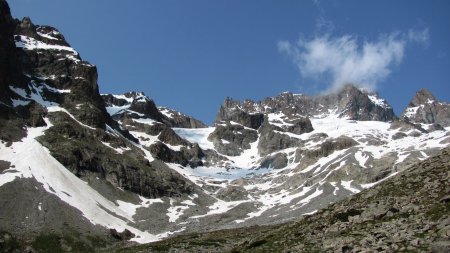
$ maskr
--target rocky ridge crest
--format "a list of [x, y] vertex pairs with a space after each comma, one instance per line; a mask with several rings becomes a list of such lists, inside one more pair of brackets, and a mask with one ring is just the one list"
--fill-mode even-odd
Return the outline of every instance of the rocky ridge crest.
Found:
[[422, 89], [417, 92], [402, 114], [401, 117], [409, 121], [417, 123], [432, 124], [437, 124], [442, 127], [446, 127], [450, 126], [450, 104], [443, 102], [438, 101], [427, 89]]

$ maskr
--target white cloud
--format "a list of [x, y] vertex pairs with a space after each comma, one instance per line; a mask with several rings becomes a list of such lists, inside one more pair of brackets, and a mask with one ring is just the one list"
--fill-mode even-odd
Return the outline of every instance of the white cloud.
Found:
[[429, 30], [430, 29], [426, 28], [422, 30], [417, 30], [411, 29], [409, 30], [407, 36], [409, 40], [424, 44], [425, 45], [427, 46], [429, 43], [429, 38], [430, 38], [429, 34]]
[[375, 90], [377, 84], [389, 76], [393, 67], [401, 63], [404, 56], [406, 44], [410, 42], [428, 43], [429, 39], [428, 28], [422, 31], [410, 30], [405, 34], [398, 32], [380, 36], [378, 40], [374, 41], [365, 41], [361, 42], [356, 36], [346, 35], [339, 37], [333, 37], [329, 34], [318, 36], [308, 40], [301, 38], [295, 43], [284, 41], [278, 43], [279, 50], [287, 54], [297, 66], [301, 74], [305, 78], [310, 78], [322, 81], [326, 78], [330, 79], [331, 83], [328, 87], [328, 91], [334, 91], [349, 83], [371, 90]]

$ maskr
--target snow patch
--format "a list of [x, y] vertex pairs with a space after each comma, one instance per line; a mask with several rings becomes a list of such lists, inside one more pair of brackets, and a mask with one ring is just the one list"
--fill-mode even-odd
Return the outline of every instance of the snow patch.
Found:
[[167, 213], [166, 214], [169, 218], [169, 222], [175, 222], [183, 215], [185, 210], [189, 209], [191, 206], [195, 206], [196, 204], [191, 201], [193, 200], [186, 200], [180, 203], [184, 205], [174, 205], [175, 201], [172, 199], [170, 200], [170, 204], [171, 206], [167, 209]]
[[107, 109], [108, 114], [112, 116], [120, 113], [126, 110], [131, 106], [129, 105], [125, 105], [123, 106], [110, 106], [106, 107], [106, 111]]
[[[57, 45], [48, 44], [30, 37], [22, 35], [15, 35], [15, 41], [16, 47], [22, 48], [26, 50], [36, 50], [34, 49], [51, 50], [66, 51], [70, 52], [74, 55], [78, 55], [78, 54], [72, 47]], [[78, 59], [75, 60], [79, 61]]]
[[408, 118], [414, 117], [417, 113], [417, 112], [420, 107], [421, 106], [418, 106], [414, 107], [408, 107], [405, 112], [404, 115]]
[[230, 210], [238, 205], [242, 203], [249, 202], [246, 200], [236, 201], [232, 201], [228, 202], [221, 200], [217, 199], [217, 200], [213, 205], [209, 207], [209, 211], [206, 214], [189, 217], [192, 219], [195, 219], [207, 216], [219, 214], [224, 213]]
[[367, 160], [371, 157], [369, 155], [362, 153], [364, 152], [359, 151], [357, 152], [356, 152], [354, 156], [355, 158], [358, 162], [361, 167], [366, 168], [365, 163], [366, 165]]
[[138, 123], [149, 125], [153, 125], [159, 122], [156, 121], [156, 120], [148, 118], [142, 118], [138, 119], [134, 119], [132, 120]]
[[353, 180], [349, 180], [351, 181], [341, 181], [341, 185], [345, 188], [344, 189], [351, 191], [353, 193], [358, 193], [361, 191], [358, 189], [354, 188], [351, 184]]
[[216, 129], [213, 127], [209, 127], [207, 128], [195, 128], [191, 129], [185, 128], [173, 128], [176, 134], [192, 143], [198, 143], [200, 147], [201, 148], [205, 150], [210, 149], [214, 150], [214, 144], [210, 141], [208, 140], [208, 136]]
[[105, 142], [103, 142], [101, 143], [108, 147], [112, 149], [116, 152], [120, 154], [123, 154], [123, 152], [131, 150], [129, 147], [124, 148], [122, 147], [116, 148], [112, 146], [110, 145], [112, 144]]
[[374, 104], [383, 108], [387, 108], [388, 107], [386, 102], [385, 101], [385, 100], [380, 98], [375, 95], [368, 95], [368, 97], [371, 101]]

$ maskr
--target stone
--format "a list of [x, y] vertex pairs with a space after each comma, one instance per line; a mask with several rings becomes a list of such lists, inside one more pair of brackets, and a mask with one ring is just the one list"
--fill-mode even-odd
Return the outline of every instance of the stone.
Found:
[[286, 154], [282, 153], [278, 153], [274, 155], [264, 158], [262, 162], [260, 163], [260, 167], [264, 168], [268, 168], [279, 169], [283, 168], [287, 166], [288, 160]]
[[238, 201], [248, 199], [248, 194], [244, 187], [238, 186], [228, 186], [228, 187], [220, 189], [217, 193], [216, 196], [220, 199], [227, 201]]
[[115, 238], [122, 241], [126, 241], [131, 239], [135, 237], [135, 234], [134, 234], [130, 231], [128, 229], [124, 229], [124, 231], [120, 232], [119, 232], [115, 229], [110, 229], [110, 234]]
[[406, 137], [408, 136], [404, 133], [402, 132], [398, 132], [396, 133], [392, 136], [393, 141], [394, 140], [396, 140], [401, 139], [405, 137]]
[[208, 136], [208, 140], [212, 141], [217, 151], [222, 154], [232, 156], [236, 156], [240, 154], [244, 149], [250, 149], [250, 143], [254, 142], [258, 139], [258, 135], [255, 130], [247, 128], [241, 125], [229, 124], [224, 125], [217, 125], [214, 131]]

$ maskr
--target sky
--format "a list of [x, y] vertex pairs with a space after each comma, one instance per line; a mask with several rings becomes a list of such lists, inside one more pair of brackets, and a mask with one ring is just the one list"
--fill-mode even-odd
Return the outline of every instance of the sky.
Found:
[[314, 95], [335, 91], [348, 82], [377, 92], [391, 104], [398, 116], [420, 88], [427, 88], [441, 101], [450, 102], [450, 0], [398, 0], [394, 1], [324, 0], [307, 1], [229, 0], [133, 0], [127, 1], [105, 0], [8, 0], [14, 18], [29, 16], [35, 24], [50, 25], [59, 29], [66, 39], [80, 54], [83, 59], [97, 66], [99, 74], [98, 80], [101, 93], [111, 93], [120, 94], [129, 91], [143, 91], [159, 105], [176, 109], [210, 124], [225, 98], [262, 100], [285, 91]]

